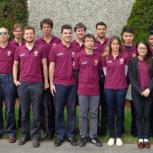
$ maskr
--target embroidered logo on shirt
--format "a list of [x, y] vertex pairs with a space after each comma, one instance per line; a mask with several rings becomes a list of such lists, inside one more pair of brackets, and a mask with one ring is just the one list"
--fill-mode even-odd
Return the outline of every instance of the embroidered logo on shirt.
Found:
[[85, 61], [80, 64], [83, 65], [84, 65], [88, 63], [89, 62]]
[[25, 53], [19, 55], [20, 57], [25, 56]]
[[98, 64], [98, 60], [96, 58], [94, 61], [94, 65], [97, 66]]
[[76, 56], [75, 55], [75, 52], [72, 52], [72, 57]]
[[11, 56], [11, 50], [8, 50], [7, 52], [7, 56]]
[[38, 51], [34, 51], [34, 56], [38, 56]]
[[56, 43], [53, 43], [53, 46], [56, 46]]
[[99, 47], [95, 46], [94, 47], [93, 49], [97, 49]]
[[135, 57], [137, 55], [134, 53], [133, 52], [132, 57]]
[[57, 56], [61, 56], [65, 54], [62, 52], [61, 53], [57, 53]]
[[124, 64], [124, 59], [122, 58], [119, 59], [120, 64]]
[[109, 63], [112, 63], [114, 61], [111, 60], [109, 60], [105, 62]]

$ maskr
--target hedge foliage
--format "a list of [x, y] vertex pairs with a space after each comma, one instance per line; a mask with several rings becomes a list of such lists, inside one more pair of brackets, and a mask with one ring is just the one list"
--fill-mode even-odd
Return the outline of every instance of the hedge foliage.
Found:
[[11, 32], [12, 30], [13, 24], [17, 22], [22, 24], [24, 27], [27, 23], [28, 19], [28, 11], [26, 1], [28, 0], [0, 0], [0, 27], [2, 26], [6, 26]]
[[148, 34], [148, 33], [152, 28], [153, 30], [153, 0], [136, 0], [134, 5], [130, 16], [128, 20], [128, 25], [132, 27], [133, 27], [133, 28], [135, 32], [135, 40], [136, 42], [144, 40], [147, 40]]

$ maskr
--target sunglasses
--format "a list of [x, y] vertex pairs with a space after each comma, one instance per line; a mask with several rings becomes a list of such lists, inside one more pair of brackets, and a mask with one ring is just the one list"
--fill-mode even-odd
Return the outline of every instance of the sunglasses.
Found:
[[8, 35], [8, 32], [0, 32], [0, 35]]

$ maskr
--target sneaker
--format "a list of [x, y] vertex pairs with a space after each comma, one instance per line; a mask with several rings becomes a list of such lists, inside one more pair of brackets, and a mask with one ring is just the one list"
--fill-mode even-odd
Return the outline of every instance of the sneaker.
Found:
[[109, 139], [107, 144], [109, 145], [107, 146], [113, 146], [115, 143], [115, 139], [113, 138], [111, 138]]
[[88, 139], [87, 141], [87, 137], [83, 136], [80, 137], [79, 145], [80, 147], [84, 147], [87, 143]]
[[9, 136], [9, 143], [15, 143], [16, 141], [16, 136]]
[[40, 141], [36, 139], [32, 140], [32, 145], [35, 149], [36, 148], [40, 146]]
[[59, 138], [56, 138], [55, 141], [55, 146], [58, 147], [64, 142], [64, 140]]
[[19, 145], [24, 145], [28, 140], [29, 139], [25, 136], [21, 136], [21, 137], [18, 142]]
[[121, 138], [116, 138], [116, 145], [118, 146], [122, 146], [123, 144], [123, 142]]
[[98, 138], [98, 137], [94, 138], [91, 138], [90, 141], [93, 145], [94, 144], [99, 147], [102, 147], [102, 144]]
[[69, 143], [73, 146], [77, 146], [77, 140], [74, 138], [70, 138], [70, 137], [67, 139]]

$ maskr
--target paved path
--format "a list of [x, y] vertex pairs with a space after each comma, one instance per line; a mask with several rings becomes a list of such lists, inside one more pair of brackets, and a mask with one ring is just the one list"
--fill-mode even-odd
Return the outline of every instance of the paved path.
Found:
[[31, 141], [27, 143], [23, 146], [19, 146], [17, 143], [13, 144], [9, 144], [7, 140], [0, 140], [0, 153], [142, 153], [140, 152], [147, 153], [153, 153], [153, 145], [152, 148], [148, 150], [149, 149], [142, 149], [144, 150], [137, 149], [136, 144], [125, 144], [121, 147], [114, 146], [112, 147], [107, 146], [107, 144], [104, 144], [104, 146], [100, 148], [95, 146], [94, 145], [89, 143], [84, 147], [82, 148], [78, 146], [76, 147], [71, 146], [71, 145], [66, 142], [61, 146], [59, 147], [55, 147], [53, 141], [50, 141], [42, 142], [40, 147], [38, 148], [33, 148], [31, 142]]

